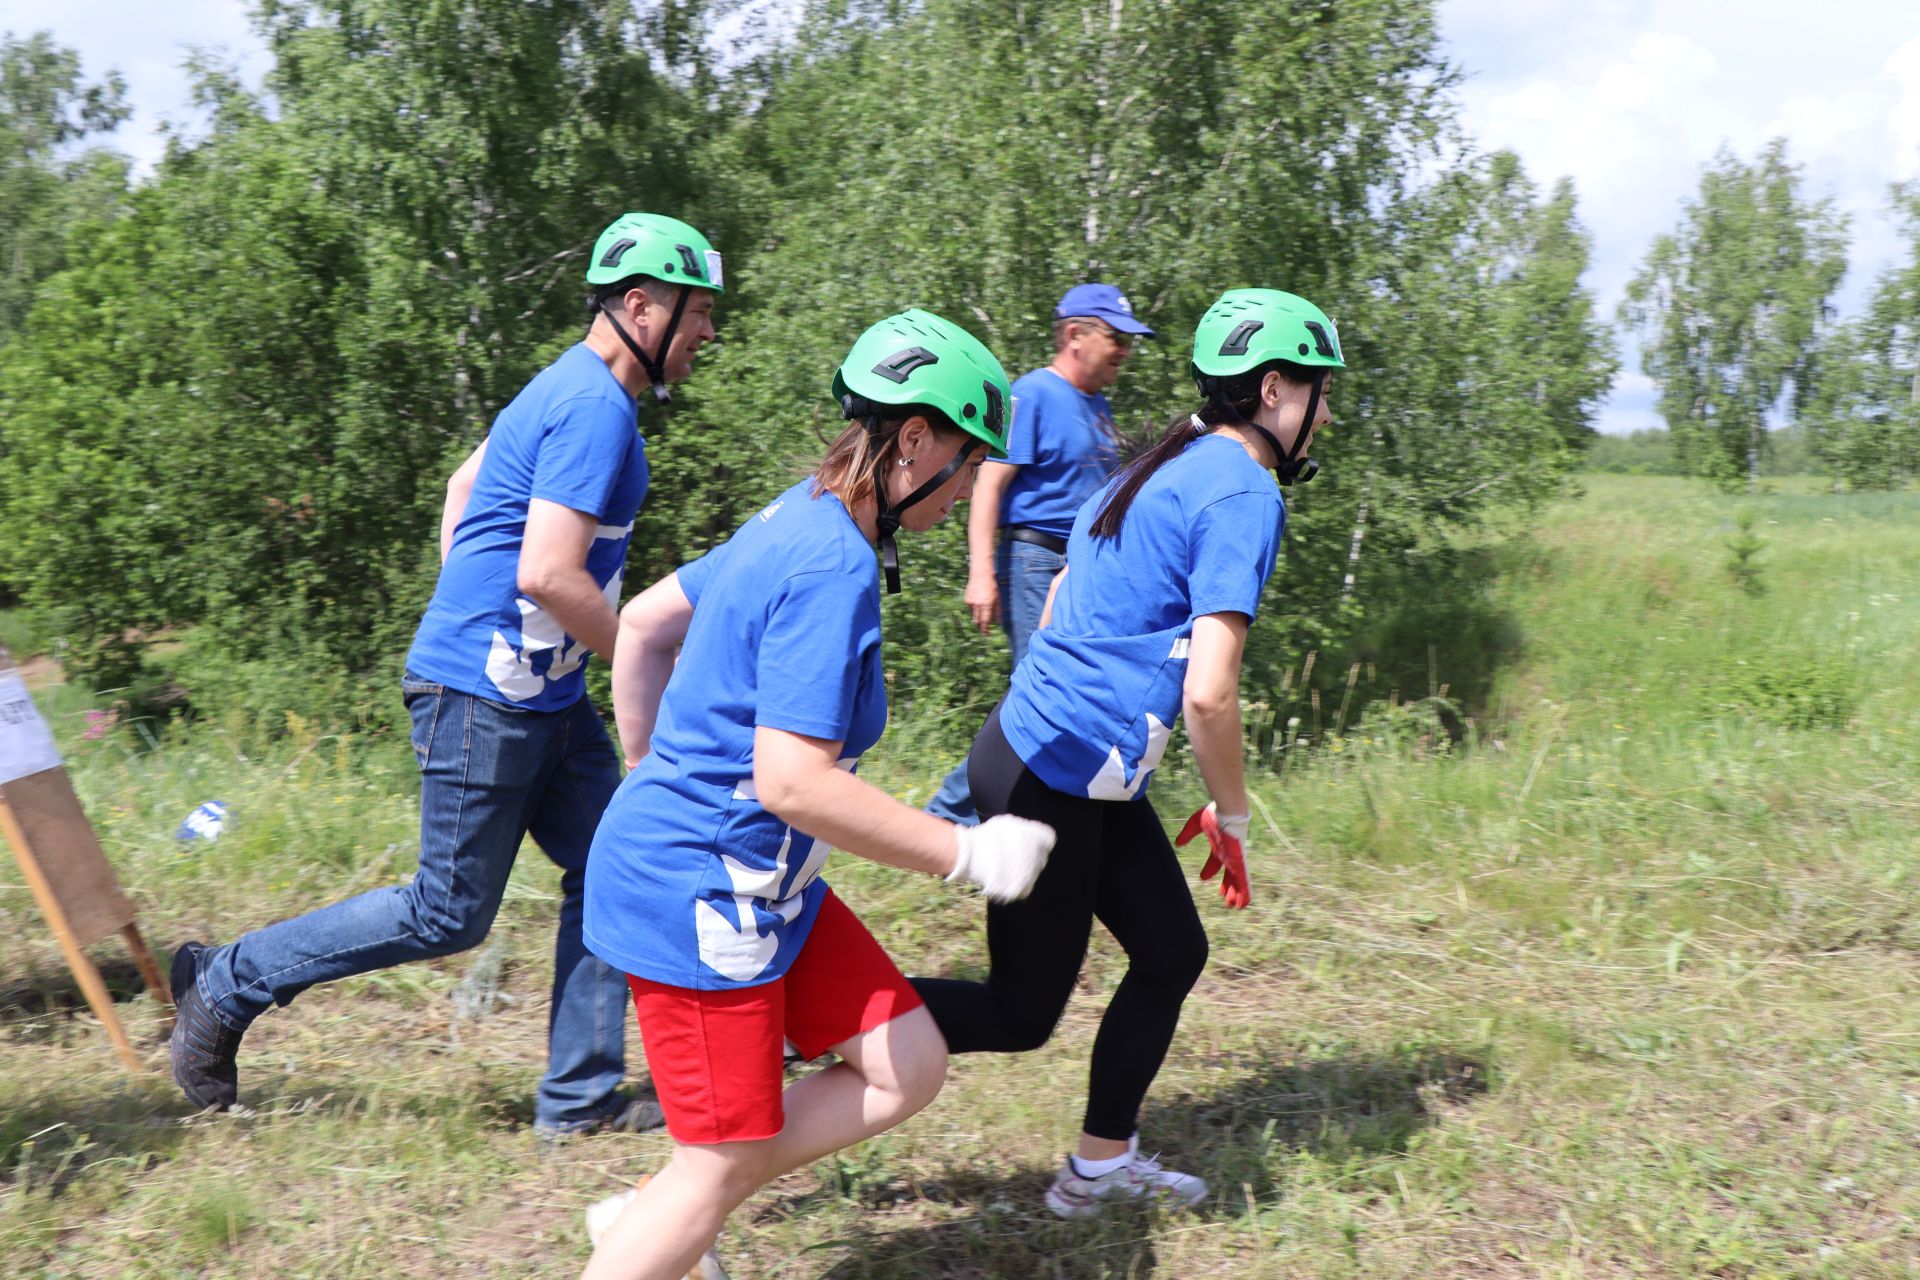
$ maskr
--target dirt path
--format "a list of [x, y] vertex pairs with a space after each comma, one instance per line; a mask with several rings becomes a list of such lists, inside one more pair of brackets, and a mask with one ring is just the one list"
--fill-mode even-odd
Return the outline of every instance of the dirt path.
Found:
[[31, 692], [64, 682], [63, 675], [57, 663], [45, 655], [35, 655], [22, 658], [16, 657], [19, 669], [26, 686]]

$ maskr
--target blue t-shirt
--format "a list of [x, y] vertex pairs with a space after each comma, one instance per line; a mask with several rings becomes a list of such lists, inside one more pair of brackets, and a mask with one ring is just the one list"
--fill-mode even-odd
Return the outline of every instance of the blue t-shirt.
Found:
[[745, 523], [727, 543], [677, 571], [680, 585], [696, 608], [676, 666], [663, 695], [649, 753], [618, 789], [596, 832], [588, 863], [583, 937], [592, 951], [623, 972], [682, 988], [717, 990], [765, 984], [784, 975], [805, 942], [827, 887], [818, 877], [829, 849], [758, 805], [753, 782], [753, 737], [757, 725], [843, 743], [841, 765], [849, 769], [881, 737], [888, 711], [882, 672], [880, 600], [874, 550], [840, 501], [830, 493], [813, 499], [810, 479], [795, 486]]
[[1105, 800], [1131, 800], [1141, 795], [1164, 753], [1173, 723], [1180, 712], [1194, 617], [1228, 611], [1253, 617], [1274, 566], [1286, 514], [1275, 481], [1231, 438], [1204, 435], [1152, 475], [1139, 489], [1116, 539], [1095, 539], [1088, 531], [1107, 498], [1104, 490], [1082, 507], [1069, 538], [1066, 575], [1048, 626], [1035, 632], [999, 713], [1008, 743], [1042, 781], [1060, 792]]
[[1015, 407], [1009, 433], [1006, 462], [1020, 468], [1003, 494], [1000, 521], [1004, 525], [1024, 525], [1063, 539], [1069, 535], [1078, 508], [1110, 477], [1116, 462], [1112, 416], [1104, 395], [1082, 392], [1048, 367], [1026, 373], [1011, 386]]
[[518, 567], [531, 498], [544, 499], [594, 517], [599, 524], [584, 567], [617, 609], [628, 541], [649, 480], [643, 440], [637, 429], [636, 403], [593, 350], [579, 343], [536, 376], [495, 419], [472, 491], [406, 662], [411, 674], [492, 701], [543, 711], [565, 709], [584, 695], [585, 646], [564, 633], [559, 623], [517, 589]]

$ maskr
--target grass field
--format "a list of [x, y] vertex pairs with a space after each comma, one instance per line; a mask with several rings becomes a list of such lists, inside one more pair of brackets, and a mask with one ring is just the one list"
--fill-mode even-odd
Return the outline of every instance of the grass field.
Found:
[[[947, 1277], [1894, 1277], [1920, 1275], [1920, 974], [1920, 495], [1832, 496], [1793, 486], [1753, 498], [1722, 498], [1684, 481], [1593, 477], [1534, 530], [1495, 542], [1474, 604], [1517, 640], [1487, 660], [1467, 740], [1451, 751], [1375, 711], [1262, 786], [1252, 845], [1254, 908], [1231, 914], [1201, 887], [1214, 953], [1144, 1117], [1143, 1144], [1213, 1182], [1213, 1199], [1192, 1215], [1123, 1211], [1090, 1224], [1053, 1221], [1038, 1199], [1078, 1126], [1086, 1048], [1124, 958], [1102, 938], [1055, 1043], [1024, 1058], [957, 1058], [943, 1097], [899, 1131], [777, 1183], [736, 1215], [720, 1245], [735, 1277]], [[0, 895], [0, 1272], [8, 1276], [570, 1276], [584, 1263], [583, 1207], [661, 1160], [664, 1138], [600, 1135], [542, 1154], [527, 1128], [543, 1047], [555, 876], [529, 849], [492, 940], [476, 953], [317, 989], [254, 1026], [240, 1062], [248, 1114], [194, 1119], [162, 1073], [129, 1080], [67, 983], [56, 951], [10, 867]], [[415, 787], [404, 741], [338, 739], [296, 721], [275, 738], [212, 718], [156, 746], [133, 724], [84, 740], [84, 696], [46, 691], [79, 787], [154, 939], [220, 938], [406, 874], [415, 848]], [[910, 972], [979, 972], [977, 899], [840, 856], [828, 875]], [[866, 773], [903, 795], [923, 800], [950, 761], [912, 750], [913, 726], [899, 724]], [[231, 832], [216, 845], [177, 846], [171, 832], [194, 803], [216, 797], [232, 806]], [[157, 1069], [164, 1062], [154, 1004], [131, 994], [121, 1006]], [[1758, 542], [1756, 590], [1728, 570], [1743, 511]], [[1166, 815], [1196, 801], [1193, 776], [1172, 767], [1155, 787]], [[101, 947], [113, 979], [131, 993], [131, 969]]]

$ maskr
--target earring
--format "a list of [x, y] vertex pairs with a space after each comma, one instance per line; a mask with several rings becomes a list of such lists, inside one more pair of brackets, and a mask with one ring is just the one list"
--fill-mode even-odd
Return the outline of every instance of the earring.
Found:
[[907, 467], [911, 464], [912, 460], [911, 458], [903, 457], [898, 460], [898, 465], [903, 468]]

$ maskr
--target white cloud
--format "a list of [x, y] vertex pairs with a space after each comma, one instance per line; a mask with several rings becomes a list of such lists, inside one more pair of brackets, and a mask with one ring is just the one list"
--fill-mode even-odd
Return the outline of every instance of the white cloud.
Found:
[[56, 43], [80, 52], [82, 77], [91, 82], [116, 69], [124, 76], [134, 114], [109, 140], [109, 144], [133, 158], [139, 172], [148, 172], [164, 153], [163, 123], [190, 125], [198, 121], [184, 62], [193, 46], [222, 50], [240, 64], [244, 79], [257, 80], [266, 57], [250, 26], [243, 0], [170, 0], [167, 4], [137, 5], [118, 0], [7, 0], [3, 29], [19, 37], [41, 30], [50, 31]]
[[[1464, 126], [1482, 147], [1514, 149], [1542, 185], [1564, 174], [1575, 181], [1581, 218], [1594, 238], [1594, 259], [1587, 280], [1609, 316], [1653, 237], [1675, 226], [1681, 204], [1697, 191], [1700, 170], [1723, 147], [1750, 158], [1773, 136], [1787, 138], [1789, 158], [1804, 166], [1808, 194], [1829, 197], [1852, 218], [1851, 271], [1835, 302], [1843, 312], [1857, 310], [1900, 242], [1886, 213], [1888, 184], [1920, 177], [1920, 50], [1910, 0], [1848, 0], [1846, 21], [1809, 21], [1803, 5], [1782, 0], [1441, 0], [1439, 25], [1451, 57], [1471, 75], [1460, 96]], [[1653, 391], [1633, 368], [1634, 336], [1621, 334], [1628, 367], [1601, 417], [1604, 430], [1656, 426]]]
[[1896, 179], [1905, 180], [1920, 177], [1920, 37], [1916, 37], [1897, 50], [1884, 64], [1885, 73], [1899, 86], [1899, 99], [1885, 121], [1891, 147], [1889, 168]]
[[1684, 96], [1713, 73], [1717, 64], [1713, 54], [1682, 35], [1650, 32], [1640, 35], [1626, 59], [1607, 66], [1595, 80], [1592, 95], [1595, 109], [1609, 113], [1631, 113]]

